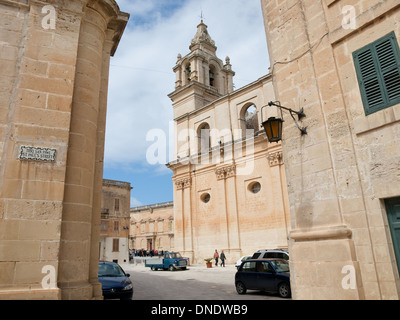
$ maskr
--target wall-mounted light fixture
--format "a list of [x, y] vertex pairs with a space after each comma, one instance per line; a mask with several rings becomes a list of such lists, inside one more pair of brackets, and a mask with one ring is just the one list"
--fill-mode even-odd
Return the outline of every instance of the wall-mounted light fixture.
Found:
[[300, 127], [293, 114], [298, 114], [298, 120], [306, 116], [303, 111], [302, 107], [300, 111], [295, 111], [289, 108], [281, 106], [279, 101], [271, 102], [261, 108], [261, 114], [263, 118], [262, 108], [269, 106], [275, 106], [279, 108], [281, 112], [281, 118], [270, 117], [265, 121], [262, 120], [262, 124], [261, 127], [263, 127], [266, 133], [269, 142], [279, 142], [282, 138], [282, 134], [283, 122], [284, 122], [282, 113], [282, 109], [289, 111], [291, 116], [299, 130], [301, 131], [301, 135], [307, 134], [306, 127]]

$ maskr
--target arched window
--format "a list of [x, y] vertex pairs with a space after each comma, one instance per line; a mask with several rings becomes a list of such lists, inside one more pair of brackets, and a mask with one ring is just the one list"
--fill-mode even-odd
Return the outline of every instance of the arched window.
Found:
[[215, 75], [216, 71], [215, 73], [215, 68], [214, 66], [210, 66], [209, 71], [209, 83], [211, 87], [215, 87]]
[[257, 110], [256, 105], [252, 104], [247, 106], [242, 110], [241, 118], [242, 122], [242, 127], [244, 134], [244, 136], [248, 136], [249, 134], [253, 135], [260, 130], [259, 127]]
[[210, 127], [208, 123], [205, 123], [200, 126], [199, 127], [197, 134], [198, 138], [198, 153], [205, 153], [209, 151], [211, 145], [210, 136]]
[[187, 65], [186, 63], [185, 72], [185, 84], [188, 84], [191, 80], [191, 66], [189, 62]]

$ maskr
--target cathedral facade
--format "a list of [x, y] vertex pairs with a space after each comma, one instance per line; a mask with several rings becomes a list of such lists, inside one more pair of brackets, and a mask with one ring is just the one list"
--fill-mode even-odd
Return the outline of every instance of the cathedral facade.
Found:
[[234, 73], [228, 56], [223, 61], [216, 56], [217, 47], [208, 32], [207, 26], [201, 21], [197, 28], [197, 32], [190, 45], [190, 53], [182, 57], [179, 53], [177, 63], [173, 70], [176, 75], [175, 89], [169, 96], [173, 102], [174, 118], [176, 126], [175, 151], [175, 160], [166, 165], [173, 171], [175, 240], [175, 248], [195, 263], [201, 263], [206, 258], [212, 257], [214, 250], [224, 250], [229, 262], [234, 262], [243, 255], [250, 255], [259, 249], [288, 248], [289, 217], [288, 203], [281, 145], [268, 143], [265, 135], [261, 129], [261, 121], [275, 112], [262, 107], [275, 99], [271, 76], [267, 75], [237, 90], [233, 91], [233, 81]]

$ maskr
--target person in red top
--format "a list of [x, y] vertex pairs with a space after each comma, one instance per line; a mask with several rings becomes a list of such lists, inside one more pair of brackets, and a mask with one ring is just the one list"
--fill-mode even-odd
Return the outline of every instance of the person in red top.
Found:
[[215, 249], [214, 257], [215, 261], [215, 266], [218, 266], [218, 261], [219, 255], [217, 249]]

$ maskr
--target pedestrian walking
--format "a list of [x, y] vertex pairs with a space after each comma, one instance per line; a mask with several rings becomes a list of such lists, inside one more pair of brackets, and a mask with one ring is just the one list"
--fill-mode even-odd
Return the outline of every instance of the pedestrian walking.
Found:
[[215, 266], [218, 266], [218, 262], [219, 256], [217, 249], [215, 249], [214, 257], [215, 261]]
[[226, 257], [223, 250], [222, 251], [220, 256], [221, 262], [221, 267], [225, 267], [225, 261]]

